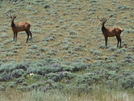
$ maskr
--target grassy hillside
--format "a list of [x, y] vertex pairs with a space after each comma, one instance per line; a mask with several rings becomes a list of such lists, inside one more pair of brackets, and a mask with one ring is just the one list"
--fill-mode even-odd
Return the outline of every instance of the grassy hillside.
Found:
[[[3, 1], [1, 4], [1, 18], [0, 16], [1, 26], [0, 30], [1, 34], [1, 61], [7, 62], [12, 60], [15, 61], [20, 62], [25, 59], [26, 60], [33, 60], [31, 61], [37, 60], [41, 58], [48, 58], [46, 57], [55, 58], [59, 58], [65, 61], [72, 61], [77, 58], [83, 58], [88, 57], [94, 62], [98, 56], [104, 58], [111, 55], [118, 54], [117, 60], [120, 61], [126, 53], [131, 54], [133, 53], [133, 43], [134, 38], [133, 36], [134, 30], [133, 25], [134, 21], [133, 16], [134, 18], [133, 9], [133, 1], [129, 0], [129, 1], [125, 0], [121, 2], [112, 0], [113, 1], [107, 1], [85, 0], [84, 1], [78, 0], [64, 0], [60, 1], [50, 0], [52, 1], [46, 0], [47, 1], [41, 0], [28, 0], [30, 1], [12, 2], [8, 3]], [[105, 48], [104, 43], [104, 38], [101, 32], [101, 26], [99, 21], [96, 16], [101, 13], [100, 17], [107, 17], [112, 14], [113, 16], [106, 24], [107, 27], [120, 27], [125, 30], [121, 35], [123, 42], [127, 47], [123, 46], [123, 48], [119, 49], [116, 48], [116, 44], [117, 42], [115, 37], [109, 39], [108, 43], [109, 47], [108, 49], [102, 49]], [[26, 38], [26, 34], [20, 33], [18, 35], [18, 42], [16, 43], [12, 41], [13, 37], [13, 34], [10, 27], [10, 22], [11, 24], [10, 18], [5, 14], [12, 14], [10, 15], [16, 14], [18, 19], [15, 19], [15, 22], [27, 21], [31, 23], [31, 31], [33, 34], [33, 40], [26, 44], [25, 45]]]
[[[134, 0], [109, 0], [111, 1], [103, 0], [27, 0], [16, 0], [16, 2], [10, 0], [6, 1], [2, 0], [4, 1], [0, 1], [0, 54], [0, 90], [5, 91], [9, 88], [13, 88], [22, 91], [30, 91], [36, 88], [42, 91], [46, 91], [54, 89], [57, 89], [63, 92], [70, 92], [70, 90], [74, 90], [77, 95], [81, 95], [82, 92], [87, 94], [93, 92], [99, 88], [103, 87], [109, 90], [123, 91], [126, 90], [130, 93], [130, 96], [134, 94], [134, 27]], [[122, 41], [122, 48], [117, 48], [117, 42], [116, 37], [110, 37], [108, 40], [108, 48], [105, 48], [105, 44], [104, 37], [101, 31], [101, 25], [97, 17], [100, 13], [100, 17], [107, 17], [113, 14], [113, 17], [108, 20], [105, 25], [107, 27], [119, 27], [125, 30], [121, 35]], [[33, 35], [33, 40], [29, 40], [29, 42], [25, 44], [27, 36], [25, 32], [19, 32], [17, 42], [13, 42], [13, 33], [10, 26], [11, 24], [11, 19], [6, 15], [17, 15], [16, 22], [28, 21], [31, 25], [31, 31]], [[76, 101], [74, 100], [68, 100], [71, 101]], [[130, 99], [127, 101], [131, 101]]]

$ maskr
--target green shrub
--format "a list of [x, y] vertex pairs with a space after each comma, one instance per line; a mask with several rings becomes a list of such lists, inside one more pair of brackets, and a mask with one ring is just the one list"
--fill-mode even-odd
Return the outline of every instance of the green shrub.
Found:
[[129, 54], [124, 54], [124, 56], [121, 61], [121, 63], [123, 66], [132, 67], [133, 67], [134, 61], [133, 63], [134, 58], [133, 55], [128, 53]]
[[107, 49], [109, 50], [107, 51], [112, 52], [117, 50], [117, 47], [111, 47]]
[[13, 52], [8, 52], [7, 51], [6, 56], [14, 56], [16, 54]]
[[27, 70], [28, 75], [30, 73], [38, 74], [39, 75], [43, 75], [47, 74], [51, 72], [54, 73], [62, 70], [61, 69], [60, 67], [53, 67], [49, 65], [50, 66], [37, 67], [35, 65], [35, 69], [34, 67], [29, 67]]
[[101, 49], [105, 49], [107, 47], [103, 44], [98, 47]]
[[65, 80], [70, 80], [78, 76], [76, 73], [66, 72], [67, 71], [63, 72], [62, 73], [63, 77], [64, 75]]
[[33, 89], [37, 89], [41, 86], [44, 86], [44, 83], [42, 82], [37, 82], [33, 83], [31, 86], [30, 84], [31, 87], [29, 88]]
[[49, 36], [44, 40], [47, 41], [52, 41], [56, 40], [56, 37], [53, 35]]
[[25, 62], [21, 62], [21, 63], [16, 64], [15, 68], [16, 66], [16, 69], [23, 69], [25, 71], [29, 68], [29, 64]]
[[118, 82], [121, 84], [122, 88], [126, 89], [131, 88], [133, 88], [134, 86], [134, 75], [129, 75], [131, 76], [127, 76], [120, 79], [119, 80]]
[[128, 50], [133, 52], [134, 50], [134, 46], [132, 46], [128, 48]]
[[47, 52], [47, 55], [55, 55], [59, 52], [57, 50], [53, 49], [49, 52]]
[[19, 91], [24, 92], [28, 91], [28, 88], [24, 86], [18, 86], [17, 89]]
[[20, 84], [24, 82], [25, 78], [26, 77], [21, 76], [23, 77], [15, 78], [15, 80], [16, 84]]
[[95, 50], [93, 53], [93, 55], [102, 55], [102, 52], [98, 50]]
[[26, 54], [36, 54], [36, 51], [34, 50], [28, 49], [30, 50], [26, 50]]
[[12, 77], [17, 78], [18, 78], [24, 75], [24, 70], [22, 69], [17, 69], [13, 71], [12, 72]]
[[3, 72], [0, 76], [0, 81], [8, 81], [12, 79], [12, 74], [11, 73]]
[[87, 50], [83, 48], [87, 45], [79, 45], [78, 47], [74, 47], [73, 50], [76, 51], [85, 51]]
[[53, 25], [53, 22], [51, 21], [46, 21], [46, 24], [49, 25]]
[[34, 79], [32, 80], [39, 81], [42, 77], [42, 76], [37, 74], [33, 74], [32, 78]]
[[[61, 29], [67, 29], [69, 27], [67, 25], [63, 25], [62, 24]], [[57, 27], [57, 26], [56, 25], [56, 27]]]
[[130, 13], [130, 17], [134, 17], [134, 13], [132, 13], [134, 12]]
[[0, 86], [0, 91], [5, 91], [6, 89], [6, 87], [2, 86]]
[[7, 38], [8, 36], [8, 34], [6, 33], [1, 33], [0, 36], [2, 38]]
[[113, 80], [117, 81], [121, 76], [118, 74], [117, 73], [117, 72], [113, 70], [114, 71], [110, 71], [106, 74], [108, 75], [108, 80]]
[[77, 35], [77, 32], [74, 30], [73, 30], [68, 33], [71, 35]]
[[28, 86], [28, 83], [26, 82], [22, 82], [23, 87], [24, 86]]
[[41, 53], [46, 52], [50, 49], [47, 47], [43, 48], [41, 48], [40, 51]]
[[[32, 30], [32, 33], [37, 33], [42, 34], [45, 33], [41, 30]], [[40, 12], [38, 11], [34, 11], [33, 14], [38, 14]]]
[[38, 49], [38, 46], [36, 45], [32, 45], [28, 48], [31, 49]]
[[80, 70], [84, 70], [89, 67], [90, 67], [90, 64], [86, 63], [88, 64], [80, 62], [79, 62], [74, 62], [71, 64], [70, 65], [74, 67], [73, 72], [79, 71]]
[[[73, 27], [74, 26], [78, 26], [78, 23], [75, 21], [71, 21], [71, 26]], [[76, 33], [77, 32], [73, 33], [75, 32], [70, 32], [70, 35], [72, 35]], [[76, 11], [76, 13], [77, 13], [77, 12]]]
[[38, 67], [39, 68], [35, 67], [29, 67], [27, 70], [27, 74], [31, 74], [30, 73], [42, 75], [45, 73], [42, 71], [40, 71], [42, 70]]
[[126, 5], [120, 5], [118, 6], [114, 9], [121, 10], [126, 10], [131, 8]]
[[134, 71], [134, 70], [129, 69], [126, 69], [121, 71], [122, 73], [122, 75], [126, 76], [133, 75]]
[[0, 68], [0, 72], [10, 72], [14, 70], [15, 70], [16, 66], [16, 63], [12, 62], [8, 63], [5, 63], [7, 64], [3, 63], [1, 64]]
[[87, 85], [91, 86], [95, 84], [98, 84], [102, 82], [102, 77], [101, 76], [96, 74], [97, 73], [86, 73], [82, 75], [76, 77], [76, 83], [79, 84], [89, 84]]
[[116, 63], [109, 63], [105, 65], [105, 68], [109, 69], [107, 70], [112, 70], [119, 71], [121, 68], [121, 66]]
[[46, 60], [48, 59], [42, 58], [44, 59], [41, 59], [37, 61], [36, 61], [29, 66], [33, 67], [41, 67], [49, 64], [50, 63]]
[[121, 87], [119, 83], [118, 83], [114, 80], [106, 80], [104, 84], [106, 88], [107, 87], [110, 89], [121, 89]]
[[12, 88], [16, 87], [15, 86], [15, 82], [9, 82], [8, 85]]
[[122, 48], [120, 49], [119, 49], [114, 53], [118, 54], [125, 53], [127, 51], [126, 48]]
[[70, 44], [65, 44], [67, 45], [64, 45], [60, 48], [63, 50], [69, 50], [70, 46]]
[[92, 63], [94, 63], [94, 67], [104, 67], [104, 61], [102, 60], [97, 60]]
[[27, 5], [26, 10], [31, 11], [35, 11], [35, 10], [33, 6], [28, 6]]
[[[18, 50], [19, 48], [20, 50], [22, 47], [20, 42], [19, 42], [14, 42], [15, 46], [19, 46]], [[20, 47], [21, 47], [21, 48], [20, 48]]]
[[106, 63], [113, 63], [113, 64], [117, 62], [116, 57], [119, 56], [115, 54], [111, 55], [113, 56], [105, 57]]
[[63, 71], [68, 71], [73, 72], [75, 68], [74, 66], [67, 65], [63, 65], [61, 66], [63, 69]]
[[15, 10], [14, 8], [9, 8], [11, 9], [6, 9], [5, 12], [5, 14], [9, 14], [16, 11]]
[[47, 79], [51, 79], [56, 82], [60, 81], [63, 77], [60, 73], [48, 73], [50, 74], [46, 74], [45, 76]]

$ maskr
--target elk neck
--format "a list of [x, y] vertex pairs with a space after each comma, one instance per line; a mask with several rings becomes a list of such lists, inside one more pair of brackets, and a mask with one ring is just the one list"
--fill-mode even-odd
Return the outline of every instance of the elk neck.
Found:
[[103, 25], [106, 23], [103, 23], [102, 26], [102, 31], [106, 30], [106, 27]]
[[11, 23], [11, 27], [15, 27], [14, 18]]

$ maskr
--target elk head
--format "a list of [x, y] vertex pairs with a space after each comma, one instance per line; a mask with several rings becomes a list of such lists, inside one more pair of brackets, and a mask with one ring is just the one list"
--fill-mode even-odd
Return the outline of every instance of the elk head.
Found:
[[99, 18], [99, 14], [97, 17], [103, 26], [107, 21], [107, 20], [113, 16], [114, 15], [111, 15], [107, 18]]

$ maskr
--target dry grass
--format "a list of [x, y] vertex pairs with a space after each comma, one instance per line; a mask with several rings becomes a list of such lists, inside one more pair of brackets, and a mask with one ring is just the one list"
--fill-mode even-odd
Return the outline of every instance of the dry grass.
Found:
[[67, 101], [133, 101], [134, 97], [133, 95], [126, 92], [114, 91], [105, 89], [97, 90], [93, 92], [91, 92], [87, 94], [75, 95], [77, 94], [71, 94], [71, 92], [67, 94], [62, 93], [59, 91], [49, 91], [44, 93], [44, 92], [39, 91], [35, 91], [27, 92], [29, 93], [23, 92], [24, 93], [11, 89], [7, 89], [7, 91], [1, 92], [0, 95], [0, 100], [3, 101], [47, 101], [45, 100], [50, 101], [64, 101], [62, 100]]

